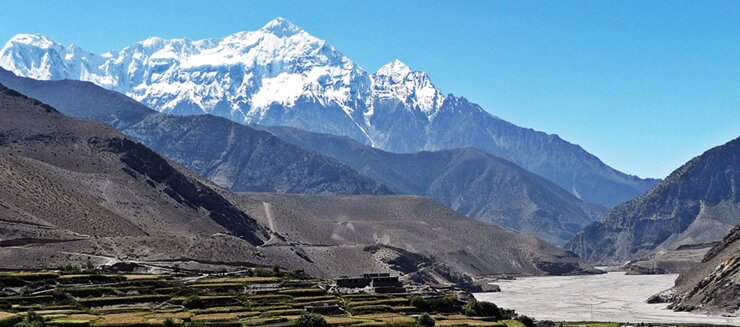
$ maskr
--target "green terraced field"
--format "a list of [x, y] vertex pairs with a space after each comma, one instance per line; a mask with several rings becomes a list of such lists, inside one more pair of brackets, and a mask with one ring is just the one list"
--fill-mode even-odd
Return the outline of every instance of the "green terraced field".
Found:
[[[79, 327], [163, 327], [168, 320], [177, 325], [252, 326], [293, 325], [305, 311], [306, 306], [340, 305], [342, 312], [324, 316], [329, 324], [337, 326], [379, 326], [412, 325], [421, 310], [409, 304], [409, 297], [405, 295], [357, 294], [338, 295], [328, 293], [318, 286], [320, 280], [308, 278], [299, 280], [282, 277], [215, 276], [157, 275], [79, 273], [69, 274], [54, 272], [0, 272], [0, 306], [0, 327], [11, 327], [25, 317], [28, 310], [34, 310], [44, 319], [46, 326]], [[455, 314], [435, 314], [441, 326], [519, 326], [509, 321], [492, 322], [485, 319], [461, 315], [464, 303], [453, 300]]]

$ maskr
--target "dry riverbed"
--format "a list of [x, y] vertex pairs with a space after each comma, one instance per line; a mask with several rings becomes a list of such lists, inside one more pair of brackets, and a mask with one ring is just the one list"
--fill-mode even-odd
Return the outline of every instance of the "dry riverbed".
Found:
[[740, 326], [740, 317], [730, 317], [711, 316], [666, 310], [667, 304], [649, 304], [644, 301], [652, 295], [673, 286], [677, 274], [661, 275], [627, 275], [623, 272], [612, 272], [599, 275], [550, 277], [531, 277], [508, 281], [499, 281], [502, 292], [474, 294], [478, 300], [493, 302], [502, 307], [514, 309], [518, 312], [540, 319], [559, 321], [579, 321], [680, 323], [719, 324]]

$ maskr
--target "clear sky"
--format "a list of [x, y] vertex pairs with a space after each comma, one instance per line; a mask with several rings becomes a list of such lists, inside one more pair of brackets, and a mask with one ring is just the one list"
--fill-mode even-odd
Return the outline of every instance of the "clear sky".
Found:
[[120, 48], [150, 36], [199, 38], [220, 37], [242, 30], [255, 30], [276, 16], [285, 17], [319, 38], [325, 39], [363, 68], [371, 72], [397, 57], [415, 69], [426, 71], [443, 92], [464, 96], [493, 114], [519, 125], [559, 135], [566, 140], [576, 143], [619, 170], [644, 177], [661, 177], [705, 150], [740, 136], [740, 1], [443, 1], [264, 1], [16, 1], [0, 0], [0, 38], [3, 42], [18, 33], [41, 33], [66, 44], [73, 43], [97, 53]]

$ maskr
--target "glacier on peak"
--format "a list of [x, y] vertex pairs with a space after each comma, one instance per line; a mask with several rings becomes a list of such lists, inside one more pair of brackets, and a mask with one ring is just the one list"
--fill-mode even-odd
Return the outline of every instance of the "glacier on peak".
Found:
[[42, 35], [22, 34], [12, 38], [0, 52], [0, 66], [22, 76], [40, 79], [77, 79], [90, 81], [106, 88], [123, 93], [159, 111], [175, 114], [211, 113], [244, 123], [279, 124], [275, 117], [283, 117], [282, 111], [289, 110], [298, 103], [313, 103], [332, 111], [338, 110], [347, 117], [325, 117], [331, 122], [350, 120], [359, 133], [362, 142], [373, 143], [368, 134], [370, 119], [379, 101], [396, 100], [409, 105], [409, 110], [424, 112], [428, 119], [442, 104], [444, 97], [423, 72], [415, 72], [399, 60], [395, 60], [371, 76], [325, 41], [308, 34], [300, 27], [281, 17], [277, 17], [256, 31], [238, 32], [219, 39], [192, 40], [184, 38], [169, 39], [150, 37], [118, 51], [111, 51], [101, 55], [92, 54], [76, 46], [65, 47]]
[[19, 44], [32, 45], [44, 49], [54, 47], [59, 47], [62, 45], [44, 35], [40, 34], [17, 34], [10, 39], [7, 43]]

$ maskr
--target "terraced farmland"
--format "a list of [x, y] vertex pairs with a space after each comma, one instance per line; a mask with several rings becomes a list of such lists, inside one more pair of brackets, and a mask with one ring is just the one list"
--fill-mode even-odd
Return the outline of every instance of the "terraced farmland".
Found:
[[429, 311], [440, 326], [524, 326], [517, 320], [492, 321], [488, 318], [462, 316], [464, 303], [449, 295], [443, 298], [431, 299], [447, 305], [446, 310], [424, 309], [412, 305], [413, 299], [408, 295], [356, 294], [346, 295], [330, 294], [319, 287], [320, 280], [304, 276], [298, 278], [285, 276], [279, 277], [166, 275], [82, 273], [70, 274], [55, 272], [0, 272], [0, 327], [10, 327], [28, 317], [30, 312], [39, 315], [47, 326], [78, 327], [99, 327], [244, 326], [293, 326], [303, 314], [310, 310], [321, 313], [328, 324], [338, 326], [384, 326], [413, 325], [418, 314]]

